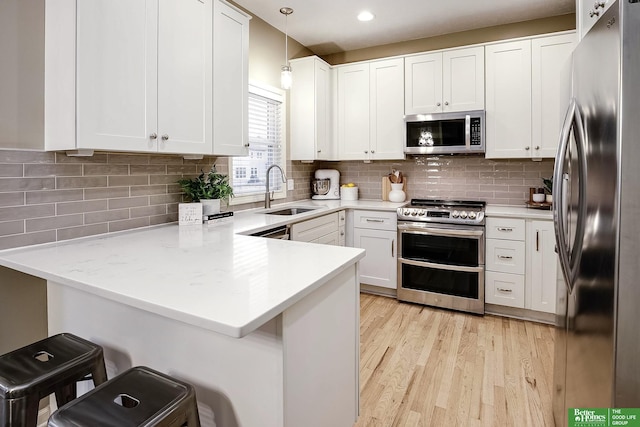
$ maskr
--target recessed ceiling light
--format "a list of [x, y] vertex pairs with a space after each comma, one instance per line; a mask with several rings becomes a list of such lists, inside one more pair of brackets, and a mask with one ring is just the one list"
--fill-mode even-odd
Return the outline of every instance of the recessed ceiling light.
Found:
[[364, 22], [373, 20], [375, 16], [370, 12], [368, 11], [362, 11], [357, 17], [358, 20]]

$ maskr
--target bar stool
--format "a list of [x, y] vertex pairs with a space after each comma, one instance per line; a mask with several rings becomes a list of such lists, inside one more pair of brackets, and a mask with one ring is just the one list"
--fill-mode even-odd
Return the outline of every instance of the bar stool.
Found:
[[95, 386], [107, 381], [102, 347], [69, 333], [62, 333], [31, 344], [0, 356], [0, 427], [36, 427], [40, 400], [55, 392], [57, 405], [61, 406], [76, 398], [76, 381], [92, 378]]
[[92, 427], [96, 426], [107, 427], [145, 427], [149, 426], [170, 427], [180, 427], [186, 425], [190, 427], [199, 427], [200, 423], [195, 392], [193, 386], [147, 367], [139, 366], [126, 371], [57, 410], [49, 419], [48, 427], [77, 427], [81, 426]]

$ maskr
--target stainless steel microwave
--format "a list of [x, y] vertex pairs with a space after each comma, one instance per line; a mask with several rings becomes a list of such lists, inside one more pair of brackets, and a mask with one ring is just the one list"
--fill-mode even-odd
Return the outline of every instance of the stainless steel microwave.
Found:
[[410, 115], [405, 116], [405, 124], [406, 130], [404, 151], [408, 154], [469, 154], [485, 152], [485, 112], [481, 110], [475, 111]]

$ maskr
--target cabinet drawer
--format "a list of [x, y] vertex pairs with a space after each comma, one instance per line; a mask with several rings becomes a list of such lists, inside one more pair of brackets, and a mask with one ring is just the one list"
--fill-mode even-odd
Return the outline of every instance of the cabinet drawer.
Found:
[[387, 211], [362, 211], [354, 211], [354, 228], [362, 228], [383, 230], [396, 231], [397, 227], [397, 215], [396, 211], [389, 212]]
[[291, 240], [309, 242], [339, 230], [339, 214], [337, 212], [294, 224], [291, 227]]
[[331, 245], [340, 246], [340, 237], [338, 231], [333, 232], [313, 240], [310, 242], [313, 243]]
[[486, 238], [525, 241], [525, 219], [497, 218], [486, 218]]
[[486, 270], [506, 273], [521, 274], [525, 274], [525, 243], [520, 241], [515, 241], [496, 239], [486, 239]]
[[508, 306], [520, 308], [524, 308], [524, 275], [503, 273], [488, 271], [485, 274], [485, 302], [488, 303]]

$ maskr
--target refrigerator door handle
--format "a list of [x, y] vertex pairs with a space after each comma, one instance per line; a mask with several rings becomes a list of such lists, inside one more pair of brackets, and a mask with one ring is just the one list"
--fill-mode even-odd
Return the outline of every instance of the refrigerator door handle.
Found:
[[[569, 293], [572, 292], [578, 272], [583, 246], [582, 248], [586, 219], [586, 186], [587, 168], [585, 146], [586, 142], [582, 118], [574, 97], [570, 102], [561, 133], [559, 147], [555, 161], [553, 188], [554, 200], [553, 209], [556, 243], [557, 251], [565, 280]], [[572, 127], [576, 140], [578, 164], [578, 207], [575, 239], [570, 254], [566, 241], [565, 219], [563, 215], [564, 185], [564, 161], [567, 153]]]

